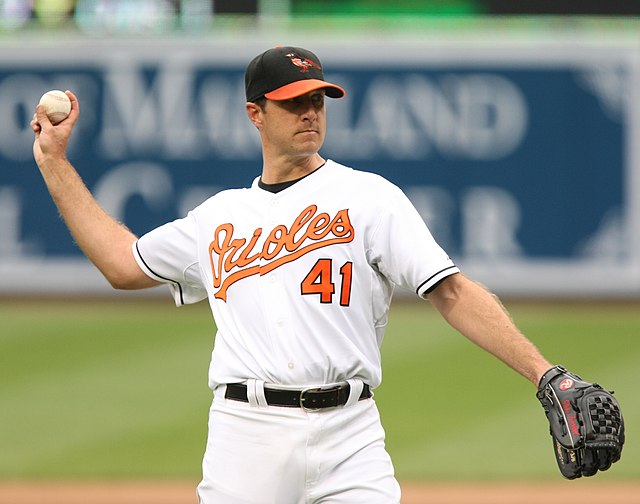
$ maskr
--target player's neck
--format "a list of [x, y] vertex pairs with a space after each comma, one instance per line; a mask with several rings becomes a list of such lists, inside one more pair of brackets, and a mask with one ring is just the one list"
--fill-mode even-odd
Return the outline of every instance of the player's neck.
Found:
[[261, 177], [262, 182], [266, 184], [277, 184], [297, 180], [306, 176], [314, 171], [324, 164], [325, 160], [317, 153], [302, 160], [278, 160], [269, 162], [265, 160]]
[[311, 175], [323, 167], [325, 163], [324, 163], [311, 172], [297, 179], [292, 180], [284, 182], [276, 183], [272, 184], [264, 183], [261, 177], [258, 181], [258, 186], [262, 189], [269, 192], [273, 193], [277, 193], [284, 190]]

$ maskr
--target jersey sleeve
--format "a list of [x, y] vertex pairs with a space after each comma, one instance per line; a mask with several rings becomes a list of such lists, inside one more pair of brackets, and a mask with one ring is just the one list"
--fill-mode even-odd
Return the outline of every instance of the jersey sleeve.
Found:
[[449, 275], [460, 272], [458, 268], [435, 240], [421, 216], [403, 192], [398, 187], [393, 186], [385, 208], [380, 213], [380, 219], [373, 233], [369, 247], [369, 260], [378, 270], [395, 284], [414, 291], [419, 296], [423, 296]]
[[189, 213], [187, 217], [168, 223], [153, 230], [139, 238], [132, 246], [134, 256], [139, 266], [147, 275], [156, 280], [168, 284], [171, 289], [175, 303], [179, 306], [199, 302], [207, 297], [207, 291], [202, 281], [197, 254], [197, 225], [193, 215]]

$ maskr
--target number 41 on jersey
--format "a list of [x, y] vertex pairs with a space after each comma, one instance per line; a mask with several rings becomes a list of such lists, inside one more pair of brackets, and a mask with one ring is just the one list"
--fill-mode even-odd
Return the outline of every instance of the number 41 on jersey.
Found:
[[[326, 304], [334, 302], [334, 296], [336, 293], [336, 285], [334, 282], [332, 264], [332, 259], [326, 258], [321, 258], [315, 264], [306, 276], [301, 283], [301, 295], [319, 295], [320, 303]], [[349, 306], [352, 281], [352, 262], [346, 262], [339, 268], [339, 281], [340, 285], [339, 296], [339, 301], [341, 306]]]

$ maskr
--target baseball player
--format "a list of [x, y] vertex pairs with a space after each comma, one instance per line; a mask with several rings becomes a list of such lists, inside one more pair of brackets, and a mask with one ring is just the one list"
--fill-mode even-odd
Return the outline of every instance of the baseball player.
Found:
[[[516, 327], [499, 302], [487, 290], [465, 277], [433, 238], [420, 216], [400, 189], [382, 177], [347, 167], [319, 155], [326, 131], [325, 100], [343, 97], [345, 90], [324, 80], [320, 59], [310, 51], [294, 47], [276, 47], [251, 60], [246, 71], [246, 114], [262, 139], [263, 170], [248, 188], [221, 191], [180, 219], [164, 225], [139, 238], [104, 212], [98, 205], [64, 154], [79, 111], [78, 99], [69, 91], [73, 109], [68, 119], [53, 127], [39, 106], [32, 124], [35, 134], [34, 155], [49, 190], [77, 243], [116, 289], [138, 289], [169, 283], [177, 306], [208, 299], [218, 329], [208, 378], [213, 394], [202, 480], [197, 489], [200, 504], [300, 504], [304, 503], [385, 504], [400, 502], [400, 491], [388, 453], [373, 392], [381, 382], [380, 350], [394, 286], [405, 286], [433, 304], [453, 327], [537, 385], [544, 373], [554, 368]], [[424, 384], [411, 383], [418, 401]]]

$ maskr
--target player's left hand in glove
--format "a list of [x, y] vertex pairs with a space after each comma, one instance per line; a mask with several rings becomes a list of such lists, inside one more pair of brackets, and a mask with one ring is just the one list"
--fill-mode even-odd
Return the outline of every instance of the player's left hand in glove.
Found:
[[624, 423], [619, 405], [611, 392], [606, 391], [596, 383], [588, 383], [560, 366], [555, 366], [546, 372], [540, 380], [537, 395], [549, 421], [556, 459], [562, 475], [568, 479], [590, 476], [607, 469], [620, 458], [625, 438], [624, 431]]

